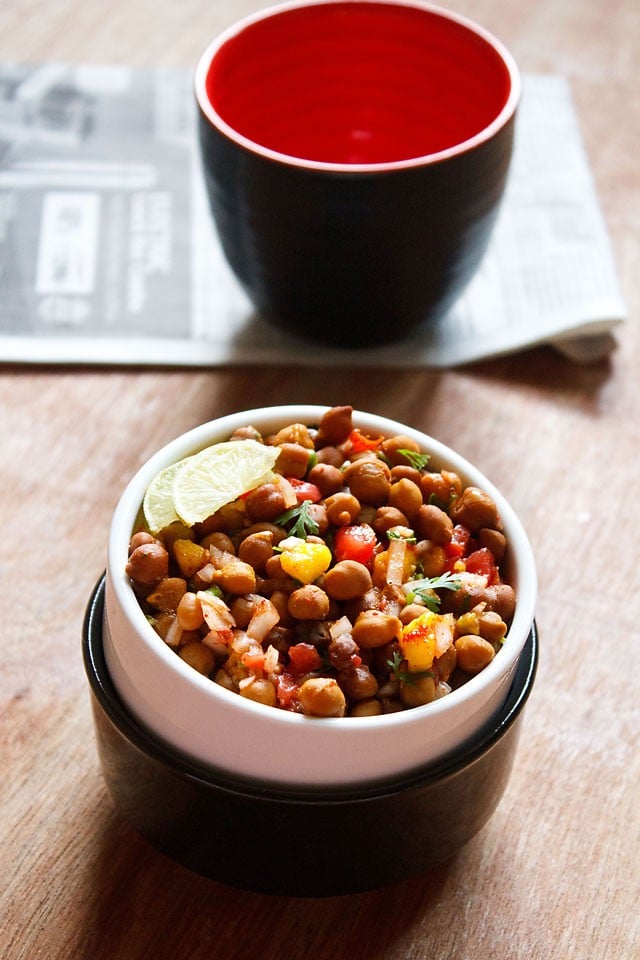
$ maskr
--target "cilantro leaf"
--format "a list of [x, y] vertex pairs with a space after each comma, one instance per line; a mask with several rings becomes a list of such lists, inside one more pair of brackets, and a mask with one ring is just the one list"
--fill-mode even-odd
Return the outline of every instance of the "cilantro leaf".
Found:
[[441, 603], [441, 599], [437, 596], [435, 596], [431, 593], [440, 589], [445, 589], [456, 591], [460, 589], [462, 585], [461, 580], [449, 571], [440, 576], [432, 578], [426, 578], [419, 580], [409, 581], [404, 584], [404, 589], [407, 594], [407, 600], [418, 598], [432, 612], [437, 612]]
[[433, 677], [433, 672], [430, 670], [417, 671], [413, 672], [402, 668], [404, 660], [401, 653], [396, 650], [392, 658], [385, 661], [398, 681], [409, 685], [416, 684], [419, 680], [429, 676]]
[[430, 455], [426, 453], [421, 453], [405, 448], [399, 448], [397, 452], [403, 455], [410, 465], [416, 469], [421, 471], [425, 469], [430, 459]]
[[303, 539], [310, 535], [317, 535], [319, 531], [319, 526], [311, 514], [309, 501], [305, 500], [299, 504], [291, 508], [276, 518], [275, 523], [286, 528], [290, 535], [299, 537]]

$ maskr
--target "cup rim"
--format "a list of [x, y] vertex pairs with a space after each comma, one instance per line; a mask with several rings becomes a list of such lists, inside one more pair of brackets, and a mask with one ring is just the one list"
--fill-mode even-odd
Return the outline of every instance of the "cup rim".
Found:
[[[194, 75], [194, 90], [197, 106], [206, 120], [224, 136], [246, 151], [273, 162], [300, 169], [346, 174], [382, 173], [431, 166], [472, 151], [493, 138], [514, 117], [521, 98], [522, 84], [520, 72], [513, 56], [504, 44], [490, 31], [470, 18], [437, 5], [414, 0], [290, 0], [284, 3], [270, 6], [238, 20], [217, 36], [206, 48], [198, 60]], [[289, 11], [316, 6], [331, 6], [345, 3], [409, 7], [458, 24], [485, 41], [497, 54], [506, 68], [510, 82], [509, 95], [501, 110], [491, 122], [475, 135], [451, 147], [430, 154], [394, 161], [367, 163], [341, 163], [300, 158], [271, 149], [241, 134], [223, 119], [213, 106], [206, 92], [206, 81], [214, 56], [230, 39], [239, 35], [250, 26]]]
[[481, 471], [450, 447], [421, 431], [388, 418], [353, 409], [354, 425], [371, 422], [385, 435], [403, 433], [424, 442], [434, 459], [461, 474], [466, 481], [482, 487], [497, 503], [512, 549], [517, 552], [527, 575], [525, 581], [516, 585], [516, 609], [508, 634], [513, 634], [513, 643], [506, 643], [489, 665], [447, 696], [429, 704], [394, 713], [368, 717], [314, 718], [267, 706], [239, 696], [195, 671], [162, 642], [146, 619], [125, 572], [127, 546], [148, 484], [161, 468], [225, 437], [241, 425], [253, 422], [258, 428], [297, 421], [315, 424], [327, 409], [326, 405], [294, 404], [243, 410], [209, 421], [182, 434], [161, 448], [143, 464], [127, 485], [114, 511], [109, 538], [107, 569], [107, 582], [124, 616], [151, 657], [205, 696], [223, 703], [231, 721], [252, 715], [256, 720], [269, 718], [271, 724], [310, 729], [331, 727], [338, 736], [340, 731], [363, 736], [370, 730], [412, 726], [427, 712], [431, 716], [444, 713], [474, 698], [485, 689], [511, 675], [533, 623], [537, 590], [536, 568], [532, 549], [521, 522], [506, 499]]

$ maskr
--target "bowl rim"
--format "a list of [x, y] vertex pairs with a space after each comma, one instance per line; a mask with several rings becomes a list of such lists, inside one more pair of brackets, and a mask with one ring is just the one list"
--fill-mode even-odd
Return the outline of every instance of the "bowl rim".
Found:
[[508, 694], [500, 710], [469, 739], [448, 755], [426, 763], [408, 773], [396, 774], [373, 781], [352, 784], [295, 786], [276, 782], [264, 782], [255, 777], [244, 777], [219, 769], [212, 769], [208, 764], [184, 753], [164, 740], [137, 720], [120, 697], [108, 672], [103, 647], [103, 621], [105, 598], [105, 574], [95, 584], [85, 611], [82, 630], [82, 653], [85, 672], [94, 697], [110, 721], [132, 746], [179, 777], [195, 784], [237, 795], [275, 802], [297, 803], [314, 806], [322, 804], [339, 804], [388, 797], [410, 790], [423, 788], [437, 781], [443, 782], [476, 763], [503, 738], [520, 716], [531, 694], [539, 663], [539, 640], [537, 624], [533, 621], [510, 685]]
[[[292, 422], [317, 423], [329, 405], [288, 404], [238, 411], [196, 426], [163, 446], [142, 465], [128, 483], [115, 509], [110, 530], [107, 557], [107, 582], [123, 615], [148, 654], [210, 700], [223, 704], [230, 719], [253, 716], [271, 724], [329, 727], [340, 733], [413, 726], [422, 717], [450, 713], [512, 673], [533, 623], [537, 590], [536, 568], [532, 549], [521, 522], [506, 499], [480, 470], [451, 448], [417, 429], [382, 416], [353, 409], [353, 424], [389, 436], [401, 433], [415, 438], [438, 464], [452, 468], [468, 483], [475, 483], [495, 499], [512, 549], [527, 572], [516, 585], [516, 608], [505, 644], [487, 667], [445, 697], [428, 704], [389, 714], [370, 717], [314, 718], [275, 708], [241, 697], [195, 671], [161, 640], [147, 620], [125, 572], [128, 545], [147, 486], [161, 468], [211, 444], [225, 439], [237, 428], [251, 423], [262, 431], [273, 430]], [[513, 633], [513, 644], [507, 641]]]
[[[374, 174], [435, 165], [472, 151], [493, 138], [514, 117], [522, 95], [522, 78], [515, 59], [508, 49], [492, 32], [470, 18], [446, 8], [419, 0], [290, 0], [283, 3], [272, 5], [239, 19], [211, 41], [200, 56], [194, 72], [193, 85], [196, 102], [202, 116], [225, 137], [246, 151], [279, 164], [300, 169], [346, 174]], [[431, 154], [395, 161], [351, 164], [300, 158], [268, 148], [238, 132], [220, 116], [207, 95], [206, 81], [213, 58], [226, 42], [242, 33], [248, 27], [277, 15], [314, 6], [330, 6], [344, 4], [409, 7], [458, 24], [486, 42], [501, 60], [508, 74], [510, 86], [509, 94], [502, 108], [490, 123], [475, 135], [451, 147]]]

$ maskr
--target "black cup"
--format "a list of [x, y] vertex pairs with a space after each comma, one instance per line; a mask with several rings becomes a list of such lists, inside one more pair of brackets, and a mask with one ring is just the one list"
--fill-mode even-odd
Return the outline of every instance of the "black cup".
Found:
[[415, 328], [444, 314], [474, 275], [488, 244], [509, 170], [520, 81], [514, 61], [497, 40], [479, 26], [452, 13], [406, 0], [325, 0], [321, 3], [303, 1], [264, 11], [237, 24], [210, 45], [197, 66], [195, 83], [203, 170], [211, 208], [226, 258], [257, 310], [280, 327], [324, 343], [352, 348], [373, 346], [407, 337]]

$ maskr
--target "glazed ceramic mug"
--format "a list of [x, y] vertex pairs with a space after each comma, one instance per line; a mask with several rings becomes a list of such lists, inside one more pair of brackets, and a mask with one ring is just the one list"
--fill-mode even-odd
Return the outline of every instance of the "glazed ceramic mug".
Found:
[[400, 339], [446, 312], [473, 276], [485, 252], [508, 175], [520, 86], [519, 72], [509, 52], [487, 30], [451, 12], [410, 0], [296, 0], [285, 5], [264, 10], [234, 25], [209, 45], [196, 68], [195, 82], [203, 170], [212, 212], [227, 260], [258, 312], [283, 328], [324, 343], [352, 347], [370, 346]]

